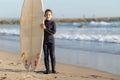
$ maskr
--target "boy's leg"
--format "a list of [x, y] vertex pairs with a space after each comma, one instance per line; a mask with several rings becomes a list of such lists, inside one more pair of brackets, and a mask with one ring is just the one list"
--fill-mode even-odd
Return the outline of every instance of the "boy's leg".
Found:
[[44, 62], [46, 70], [46, 73], [49, 73], [49, 56], [48, 49], [48, 45], [46, 44], [43, 45], [44, 55]]
[[52, 68], [52, 72], [55, 73], [56, 73], [55, 66], [56, 66], [55, 53], [55, 45], [53, 43], [49, 45], [50, 51], [51, 64]]

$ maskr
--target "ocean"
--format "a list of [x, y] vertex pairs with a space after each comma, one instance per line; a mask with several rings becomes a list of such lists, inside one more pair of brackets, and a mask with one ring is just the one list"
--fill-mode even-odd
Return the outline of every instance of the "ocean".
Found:
[[[99, 22], [92, 21], [90, 22], [85, 22], [87, 23], [82, 22], [78, 23], [57, 23], [57, 31], [55, 35], [54, 34], [55, 38], [56, 54], [56, 58], [57, 62], [79, 66], [87, 67], [98, 70], [108, 72], [114, 74], [120, 75], [120, 34], [120, 21], [113, 21], [107, 22], [103, 21]], [[8, 51], [13, 52], [20, 54], [20, 25], [18, 24], [0, 24], [0, 50]]]

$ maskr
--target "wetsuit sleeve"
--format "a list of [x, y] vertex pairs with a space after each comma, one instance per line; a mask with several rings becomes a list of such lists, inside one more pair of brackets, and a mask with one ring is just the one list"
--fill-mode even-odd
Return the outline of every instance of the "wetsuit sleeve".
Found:
[[56, 26], [55, 22], [52, 22], [51, 27], [52, 25], [52, 28], [48, 28], [44, 30], [50, 34], [52, 34], [52, 35], [56, 33]]

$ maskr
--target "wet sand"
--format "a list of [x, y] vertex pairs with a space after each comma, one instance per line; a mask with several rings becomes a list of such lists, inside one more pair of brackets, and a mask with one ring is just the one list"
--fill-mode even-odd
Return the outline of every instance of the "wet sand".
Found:
[[40, 61], [37, 68], [35, 72], [27, 72], [24, 67], [22, 63], [22, 61], [20, 57], [20, 54], [12, 53], [4, 51], [0, 51], [0, 80], [120, 80], [120, 76], [115, 75], [108, 73], [92, 69], [88, 68], [75, 66], [71, 65], [61, 64], [62, 63], [57, 63], [56, 68], [57, 66], [57, 74], [51, 74], [53, 73], [47, 74], [43, 74], [44, 70], [45, 70], [43, 61]]

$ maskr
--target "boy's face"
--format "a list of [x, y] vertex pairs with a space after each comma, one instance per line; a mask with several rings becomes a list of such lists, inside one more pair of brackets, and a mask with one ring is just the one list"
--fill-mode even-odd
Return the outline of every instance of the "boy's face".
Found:
[[52, 16], [52, 14], [49, 10], [47, 13], [46, 11], [45, 17], [47, 20], [51, 20]]

